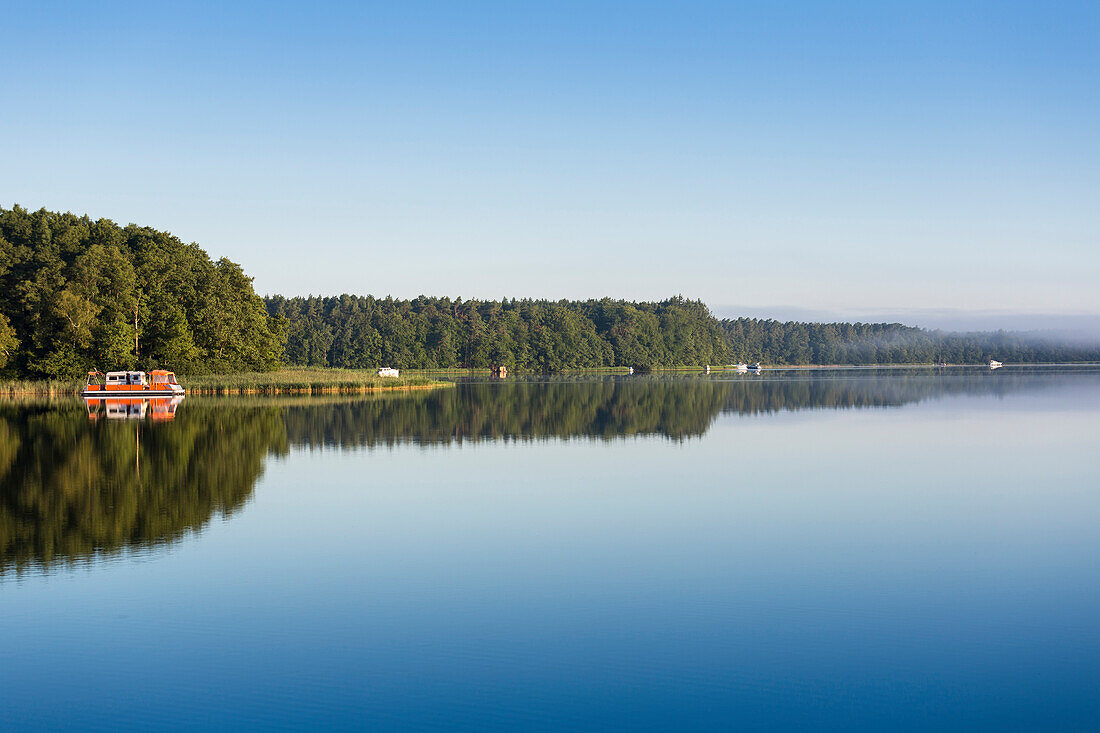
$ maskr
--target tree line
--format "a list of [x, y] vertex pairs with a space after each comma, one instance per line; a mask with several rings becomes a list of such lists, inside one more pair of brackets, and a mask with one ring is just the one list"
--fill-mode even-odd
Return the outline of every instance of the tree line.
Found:
[[632, 302], [608, 299], [579, 301], [518, 300], [480, 301], [420, 296], [412, 300], [345, 295], [337, 297], [266, 297], [269, 316], [289, 324], [284, 359], [290, 365], [365, 368], [386, 364], [402, 368], [483, 368], [499, 364], [514, 369], [542, 371], [617, 366], [658, 366], [719, 364], [727, 357], [727, 346], [717, 321], [702, 302], [676, 297], [659, 302]]
[[162, 365], [184, 373], [274, 369], [280, 362], [284, 341], [284, 324], [270, 317], [241, 266], [224, 258], [215, 262], [197, 244], [186, 244], [168, 233], [132, 224], [122, 227], [109, 220], [41, 210], [32, 213], [16, 205], [10, 209], [0, 208], [0, 371], [23, 377], [70, 379], [92, 369], [149, 368]]
[[421, 296], [411, 300], [352, 295], [260, 298], [241, 266], [224, 258], [215, 261], [195, 243], [187, 244], [166, 232], [132, 224], [122, 227], [107, 219], [0, 206], [0, 376], [71, 379], [91, 370], [165, 367], [184, 374], [273, 370], [282, 365], [369, 368], [385, 365], [408, 369], [505, 367], [550, 373], [571, 368], [697, 366], [735, 361], [786, 364], [978, 363], [991, 358], [1014, 362], [1100, 360], [1100, 348], [1029, 339], [1011, 332], [952, 334], [893, 324], [783, 322], [742, 318], [718, 321], [701, 301], [675, 297], [655, 303], [614, 300], [468, 300]]
[[1065, 343], [1006, 331], [962, 333], [952, 333], [890, 323], [811, 323], [762, 319], [738, 318], [720, 320], [720, 327], [728, 344], [731, 358], [738, 361], [782, 365], [830, 364], [892, 364], [981, 363], [991, 359], [1009, 362], [1065, 362], [1100, 361], [1100, 347]]

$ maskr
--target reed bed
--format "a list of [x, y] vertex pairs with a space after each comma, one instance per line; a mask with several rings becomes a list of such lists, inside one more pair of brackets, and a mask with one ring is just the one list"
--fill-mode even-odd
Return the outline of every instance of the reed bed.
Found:
[[195, 376], [179, 380], [190, 394], [304, 394], [367, 393], [400, 390], [431, 389], [452, 384], [420, 375], [409, 375], [396, 378], [379, 376], [372, 370], [337, 369], [327, 368], [286, 368], [273, 372], [248, 373]]
[[0, 380], [0, 396], [7, 396], [11, 397], [24, 396], [47, 397], [70, 396], [79, 392], [83, 388], [84, 380]]
[[[180, 376], [180, 381], [189, 394], [227, 395], [268, 394], [325, 394], [385, 392], [389, 391], [429, 389], [453, 384], [419, 374], [411, 374], [396, 378], [381, 378], [372, 370], [314, 368], [286, 368], [273, 372], [265, 372]], [[84, 386], [84, 380], [1, 380], [0, 385], [0, 397], [66, 397], [78, 394]]]

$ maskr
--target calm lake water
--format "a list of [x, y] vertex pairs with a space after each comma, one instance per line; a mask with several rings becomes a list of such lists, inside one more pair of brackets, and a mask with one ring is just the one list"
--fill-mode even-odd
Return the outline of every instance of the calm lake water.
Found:
[[90, 419], [81, 400], [0, 404], [0, 729], [137, 729], [338, 728], [384, 730], [693, 729], [1096, 730], [1100, 715], [1100, 368], [855, 371], [677, 378], [648, 377], [461, 384], [454, 389], [379, 398], [188, 398], [167, 418]]

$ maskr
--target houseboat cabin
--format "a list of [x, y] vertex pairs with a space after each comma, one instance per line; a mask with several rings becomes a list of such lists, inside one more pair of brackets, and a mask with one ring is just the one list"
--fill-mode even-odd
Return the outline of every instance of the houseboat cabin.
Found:
[[[110, 372], [105, 375], [106, 384], [110, 386], [121, 386], [146, 385], [146, 378], [144, 372]], [[89, 377], [93, 377], [90, 372]]]

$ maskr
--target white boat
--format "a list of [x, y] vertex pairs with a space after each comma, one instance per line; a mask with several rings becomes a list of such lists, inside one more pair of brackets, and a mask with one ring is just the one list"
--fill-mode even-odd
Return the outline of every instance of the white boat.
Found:
[[739, 373], [744, 373], [748, 371], [748, 365], [744, 363], [739, 363], [734, 366], [735, 371]]
[[399, 370], [395, 368], [389, 367], [383, 367], [377, 370], [377, 374], [379, 377], [394, 378], [399, 378]]
[[1001, 368], [1003, 365], [1000, 361], [990, 360], [989, 365], [989, 369], [994, 369]]
[[750, 370], [756, 372], [760, 372], [762, 368], [760, 363], [758, 362], [746, 367]]

